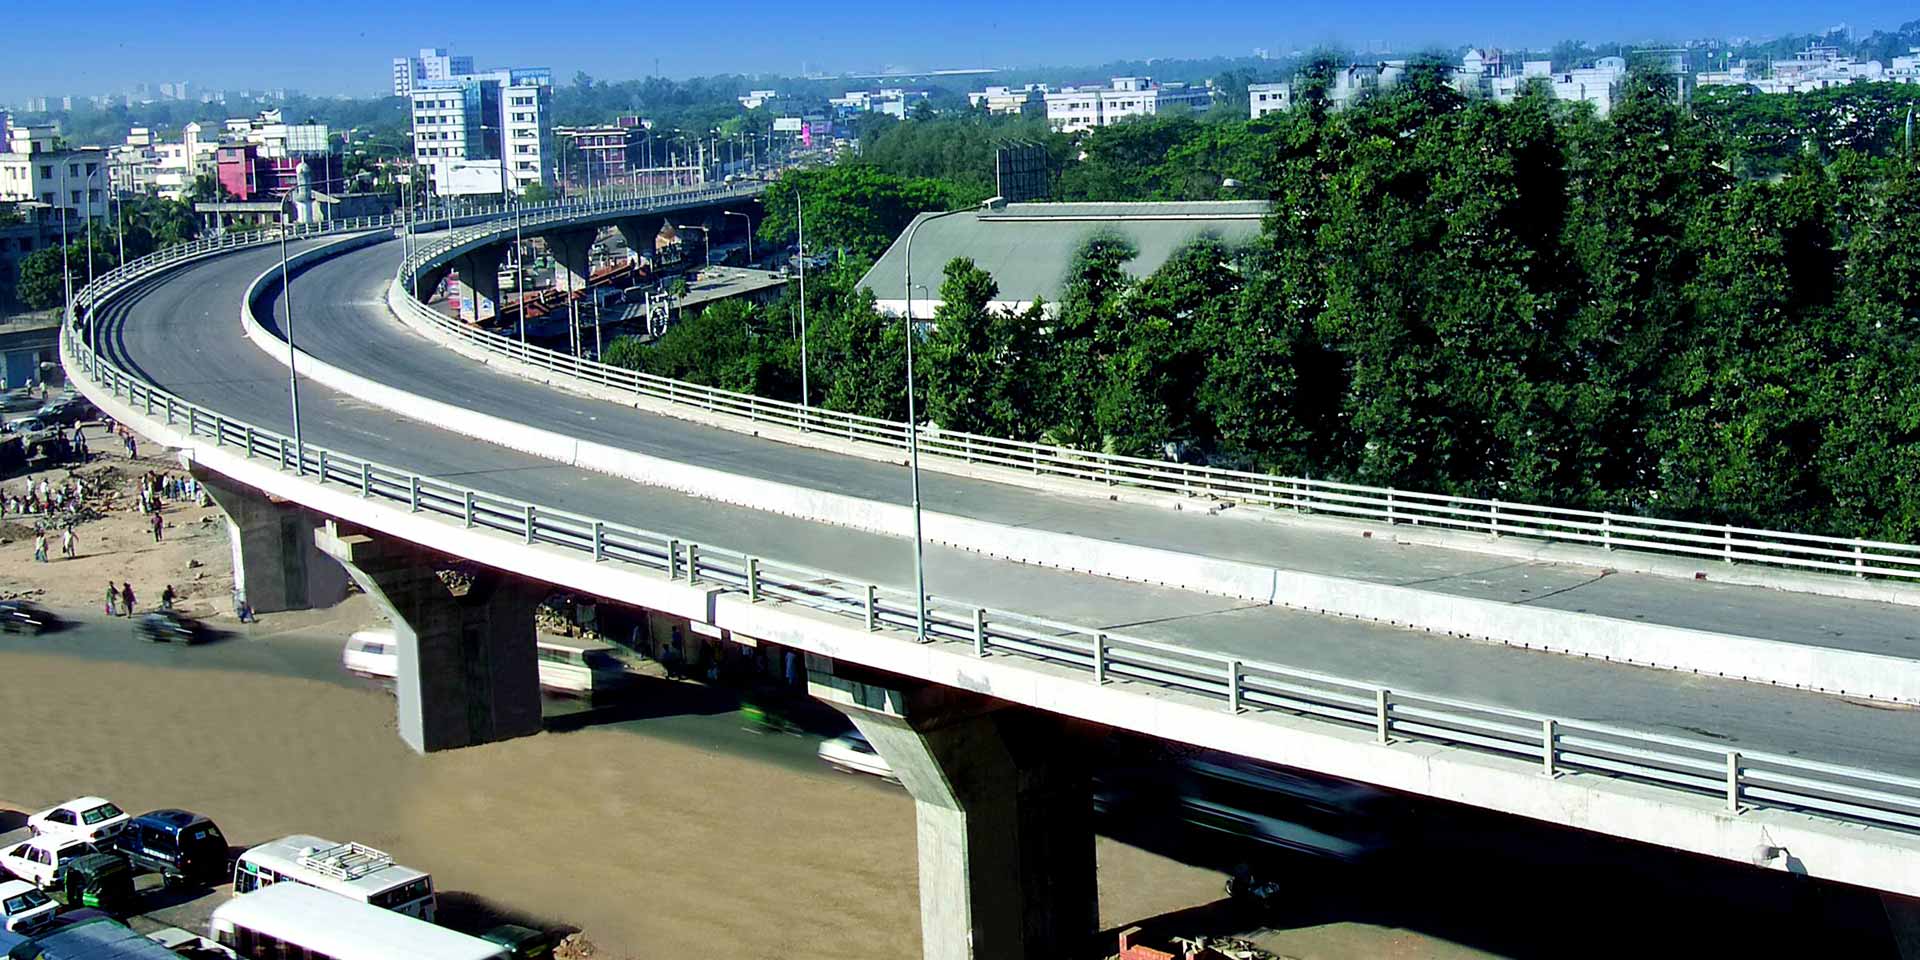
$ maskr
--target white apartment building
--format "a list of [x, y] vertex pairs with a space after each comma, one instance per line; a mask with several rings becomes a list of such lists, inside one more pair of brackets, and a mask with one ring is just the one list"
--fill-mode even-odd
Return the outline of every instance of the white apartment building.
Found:
[[1288, 111], [1292, 105], [1292, 84], [1287, 82], [1249, 84], [1247, 91], [1251, 118], [1256, 119], [1269, 114]]
[[[546, 68], [497, 70], [419, 82], [410, 96], [415, 162], [426, 169], [435, 193], [523, 191], [533, 184], [553, 185], [553, 163], [557, 158], [552, 140], [551, 73]], [[465, 172], [473, 169], [472, 161], [499, 161], [499, 183], [486, 191], [477, 190], [477, 180], [469, 174], [454, 178], [456, 165]]]
[[775, 90], [753, 90], [747, 95], [737, 97], [743, 108], [749, 110], [759, 109], [768, 102], [779, 99], [779, 93]]
[[837, 98], [830, 98], [829, 102], [838, 115], [844, 116], [868, 112], [880, 113], [904, 120], [911, 104], [928, 99], [928, 92], [891, 88], [874, 91], [849, 91]]
[[1041, 114], [1046, 111], [1045, 96], [1050, 90], [1046, 84], [1031, 83], [1018, 87], [1000, 85], [988, 86], [982, 91], [968, 93], [969, 105], [976, 109], [984, 108], [987, 113], [994, 115], [1018, 115]]
[[1088, 88], [1069, 87], [1060, 91], [1044, 94], [1047, 118], [1051, 126], [1063, 132], [1076, 132], [1107, 125], [1132, 116], [1151, 116], [1170, 106], [1183, 105], [1202, 111], [1213, 104], [1213, 90], [1209, 87], [1195, 87], [1182, 84], [1156, 84], [1151, 77], [1116, 77], [1108, 87]]
[[474, 72], [474, 62], [471, 56], [452, 56], [446, 48], [422, 48], [417, 57], [399, 57], [392, 60], [392, 90], [395, 97], [409, 97], [417, 83], [432, 80], [444, 80]]
[[1754, 69], [1754, 64], [1745, 63], [1720, 71], [1699, 74], [1696, 82], [1698, 86], [1747, 86], [1764, 93], [1798, 93], [1863, 82], [1883, 81], [1920, 82], [1920, 56], [1894, 57], [1891, 68], [1875, 60], [1861, 61], [1842, 56], [1838, 48], [1816, 44], [1789, 59], [1771, 61], [1763, 71]]
[[1406, 71], [1406, 60], [1389, 60], [1370, 63], [1351, 64], [1336, 70], [1330, 79], [1325, 94], [1330, 109], [1339, 110], [1363, 98], [1394, 87], [1404, 78]]
[[68, 211], [70, 216], [80, 218], [106, 217], [111, 188], [106, 150], [97, 147], [55, 150], [56, 133], [52, 126], [15, 126], [9, 132], [8, 152], [0, 155], [0, 200], [37, 202]]

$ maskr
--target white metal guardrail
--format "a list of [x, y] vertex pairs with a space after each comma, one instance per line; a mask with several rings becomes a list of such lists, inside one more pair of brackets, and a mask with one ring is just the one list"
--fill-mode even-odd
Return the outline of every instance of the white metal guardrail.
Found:
[[[1419, 742], [1534, 763], [1547, 775], [1580, 775], [1619, 779], [1725, 803], [1726, 809], [1765, 808], [1920, 834], [1920, 779], [1766, 753], [1745, 753], [1717, 744], [1547, 716], [1382, 686], [1250, 659], [1236, 658], [1062, 622], [930, 596], [927, 611], [931, 640], [961, 645], [976, 657], [1015, 656], [1075, 671], [1095, 683], [1127, 683], [1213, 701], [1229, 711], [1284, 715], [1368, 733], [1380, 743]], [[110, 393], [146, 414], [216, 446], [413, 513], [429, 513], [521, 543], [544, 545], [735, 592], [751, 602], [783, 601], [830, 614], [903, 643], [914, 642], [914, 595], [847, 576], [493, 494], [309, 444], [299, 456], [288, 436], [186, 401], [95, 356], [71, 327], [63, 331], [62, 350], [72, 369], [92, 372], [94, 390]], [[93, 295], [93, 301], [180, 258], [175, 257], [129, 271]]]
[[[1683, 556], [1732, 563], [1753, 563], [1863, 577], [1920, 579], [1920, 545], [1816, 535], [1439, 494], [1174, 463], [952, 431], [923, 429], [919, 441], [922, 453], [1105, 485], [1121, 485], [1187, 496], [1203, 495], [1297, 512], [1353, 517], [1379, 522]], [[636, 396], [904, 451], [908, 445], [906, 424], [754, 396], [628, 370], [530, 344], [459, 322], [404, 296], [398, 299], [414, 321], [428, 324], [492, 354]], [[459, 245], [501, 228], [485, 225], [420, 248], [402, 266], [394, 282], [400, 285]]]

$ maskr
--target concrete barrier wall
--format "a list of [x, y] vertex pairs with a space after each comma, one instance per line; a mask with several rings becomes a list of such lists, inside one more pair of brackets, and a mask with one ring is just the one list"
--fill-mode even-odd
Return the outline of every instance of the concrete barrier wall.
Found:
[[1013, 657], [973, 658], [962, 645], [909, 643], [903, 635], [876, 634], [824, 614], [775, 602], [751, 603], [744, 596], [675, 580], [615, 562], [600, 562], [544, 545], [525, 545], [508, 536], [360, 498], [354, 491], [315, 484], [150, 418], [80, 374], [75, 378], [82, 391], [111, 416], [176, 449], [188, 460], [269, 494], [448, 555], [488, 557], [489, 564], [536, 581], [639, 605], [813, 654], [989, 695], [1021, 705], [1151, 735], [1499, 811], [1740, 862], [1750, 862], [1761, 847], [1783, 848], [1790, 855], [1773, 861], [1812, 876], [1920, 897], [1920, 872], [1910, 869], [1920, 851], [1920, 838], [1770, 810], [1727, 813], [1713, 797], [1692, 797], [1605, 777], [1574, 775], [1542, 777], [1536, 763], [1473, 755], [1427, 743], [1375, 744], [1365, 735], [1276, 714], [1229, 714], [1217, 705], [1134, 683], [1089, 684], [1084, 677]]

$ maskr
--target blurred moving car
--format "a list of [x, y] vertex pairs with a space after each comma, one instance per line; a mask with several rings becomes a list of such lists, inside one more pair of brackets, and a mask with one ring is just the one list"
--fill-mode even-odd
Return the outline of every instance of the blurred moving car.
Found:
[[63, 623], [57, 616], [31, 602], [22, 600], [0, 600], [0, 632], [13, 633], [38, 633], [59, 628]]
[[6, 931], [17, 933], [30, 933], [44, 926], [53, 919], [59, 906], [35, 885], [23, 880], [0, 881], [0, 918]]
[[135, 624], [135, 634], [138, 639], [156, 643], [163, 642], [191, 645], [206, 638], [204, 628], [196, 621], [171, 610], [155, 610], [141, 615]]
[[342, 665], [346, 672], [368, 679], [392, 680], [397, 676], [398, 659], [395, 633], [389, 628], [359, 630], [350, 636], [342, 652]]
[[508, 957], [518, 960], [552, 960], [554, 949], [553, 937], [544, 931], [513, 924], [506, 924], [491, 928], [480, 935], [480, 939], [506, 948]]
[[89, 420], [97, 419], [98, 412], [90, 401], [83, 396], [75, 395], [66, 395], [50, 401], [39, 407], [33, 415], [45, 423], [65, 426]]
[[890, 767], [860, 732], [855, 730], [822, 742], [817, 752], [821, 760], [840, 772], [867, 774], [894, 782], [899, 782]]
[[124, 828], [130, 817], [118, 806], [103, 798], [90, 796], [75, 799], [32, 815], [28, 818], [27, 825], [34, 835], [64, 836], [91, 841], [102, 840], [112, 836]]
[[635, 679], [610, 646], [565, 640], [550, 637], [537, 642], [539, 680], [542, 688], [551, 692], [586, 698], [623, 689]]
[[28, 882], [42, 889], [56, 889], [68, 866], [78, 858], [100, 852], [95, 844], [82, 838], [53, 835], [40, 835], [0, 850], [0, 868], [19, 880]]

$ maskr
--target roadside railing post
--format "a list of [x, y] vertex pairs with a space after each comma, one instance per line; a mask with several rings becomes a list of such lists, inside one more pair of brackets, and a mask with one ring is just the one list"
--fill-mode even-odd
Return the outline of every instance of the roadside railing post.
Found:
[[985, 657], [987, 653], [986, 618], [986, 609], [975, 607], [973, 613], [972, 625], [973, 639], [973, 648], [976, 657]]
[[250, 425], [246, 425], [244, 431], [245, 454], [250, 460], [254, 455], [254, 428]]
[[1862, 546], [1856, 544], [1853, 548], [1855, 572], [1854, 577], [1863, 579], [1865, 577], [1864, 568], [1864, 559]]
[[284, 470], [288, 469], [289, 455], [289, 446], [288, 442], [285, 438], [281, 438], [278, 445], [279, 449], [278, 459], [280, 469]]
[[1736, 751], [1728, 751], [1726, 758], [1726, 800], [1728, 813], [1740, 813], [1740, 753]]
[[1106, 658], [1107, 636], [1103, 633], [1096, 633], [1094, 639], [1092, 647], [1094, 680], [1095, 684], [1104, 684], [1106, 680], [1107, 663]]
[[1241, 712], [1241, 698], [1242, 662], [1237, 659], [1228, 661], [1228, 709], [1230, 713], [1237, 714]]
[[1490, 504], [1490, 533], [1493, 538], [1498, 539], [1500, 535], [1499, 524], [1499, 504], [1497, 500]]
[[869, 583], [865, 588], [865, 621], [867, 630], [872, 633], [878, 629], [877, 604], [877, 589], [875, 585]]
[[670, 580], [677, 580], [679, 576], [680, 541], [676, 539], [669, 539], [667, 555], [667, 571]]
[[328, 472], [328, 458], [326, 449], [321, 449], [318, 453], [318, 473], [317, 482], [323, 484], [327, 482]]
[[760, 586], [760, 558], [749, 556], [746, 565], [748, 595], [750, 602], [757, 602], [761, 601]]
[[1602, 516], [1602, 537], [1603, 549], [1609, 551], [1613, 550], [1612, 541], [1612, 518], [1610, 514]]
[[699, 544], [690, 542], [687, 546], [687, 583], [691, 585], [698, 582], [700, 561], [699, 560]]
[[475, 495], [471, 490], [464, 493], [464, 521], [467, 528], [475, 527]]
[[1378, 744], [1386, 744], [1390, 742], [1391, 725], [1390, 706], [1390, 691], [1385, 688], [1376, 689], [1375, 705], [1376, 739]]
[[416, 513], [420, 512], [420, 479], [418, 475], [409, 475], [409, 502], [410, 512]]
[[1724, 548], [1723, 546], [1724, 562], [1731, 564], [1733, 561], [1733, 535], [1730, 527], [1723, 527]]
[[592, 557], [596, 563], [605, 559], [604, 538], [604, 522], [596, 520], [592, 526]]
[[1542, 722], [1543, 774], [1550, 778], [1556, 776], [1556, 721], [1551, 718], [1543, 718]]
[[189, 436], [197, 435], [197, 423], [196, 408], [189, 406], [187, 410], [188, 417], [187, 422]]
[[525, 543], [532, 544], [535, 538], [535, 505], [529, 504], [524, 507], [524, 535]]
[[164, 399], [164, 406], [165, 424], [171, 425], [175, 422], [174, 405], [174, 401], [170, 395]]
[[365, 499], [371, 498], [371, 468], [370, 463], [363, 461], [361, 467], [361, 496]]
[[1386, 493], [1387, 505], [1387, 521], [1391, 527], [1396, 521], [1396, 515], [1394, 495], [1392, 489], [1388, 488]]

